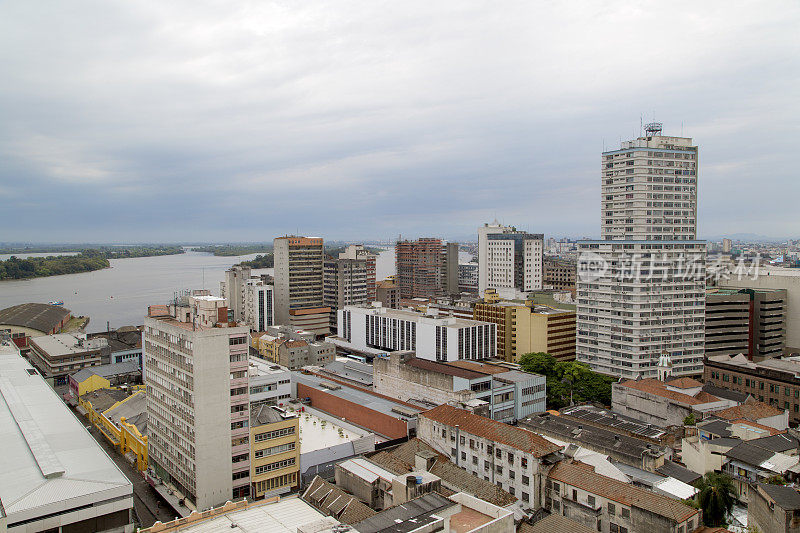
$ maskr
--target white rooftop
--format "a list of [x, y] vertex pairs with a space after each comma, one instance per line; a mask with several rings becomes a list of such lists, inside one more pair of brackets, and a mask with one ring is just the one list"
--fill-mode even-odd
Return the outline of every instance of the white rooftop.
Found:
[[328, 420], [323, 419], [312, 413], [307, 410], [299, 414], [298, 412], [301, 453], [306, 453], [335, 446], [342, 443], [356, 441], [368, 433], [358, 434], [346, 428], [340, 426]]
[[97, 350], [108, 346], [108, 342], [106, 338], [85, 339], [85, 335], [81, 334], [61, 333], [62, 334], [46, 335], [33, 338], [35, 343], [50, 356], [57, 356], [83, 353], [88, 351]]
[[340, 463], [338, 466], [352, 473], [369, 483], [373, 483], [380, 478], [389, 483], [396, 477], [394, 473], [390, 472], [382, 467], [367, 460], [362, 457], [357, 457]]
[[261, 358], [255, 357], [249, 357], [249, 376], [263, 376], [280, 374], [285, 372], [289, 372], [289, 369]]
[[104, 501], [117, 498], [132, 497], [132, 485], [56, 393], [21, 355], [14, 345], [4, 344], [0, 340], [0, 441], [4, 450], [0, 457], [0, 517], [4, 509], [9, 524]]

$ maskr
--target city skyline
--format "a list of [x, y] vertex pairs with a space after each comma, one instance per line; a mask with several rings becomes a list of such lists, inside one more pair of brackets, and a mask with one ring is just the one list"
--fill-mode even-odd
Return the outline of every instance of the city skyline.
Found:
[[[788, 90], [797, 80], [796, 28], [800, 7], [788, 2], [769, 10], [719, 3], [630, 7], [624, 3], [595, 6], [509, 6], [501, 13], [481, 5], [435, 6], [306, 7], [289, 12], [273, 4], [205, 6], [129, 4], [76, 5], [47, 11], [25, 3], [4, 4], [0, 20], [4, 81], [0, 83], [0, 156], [5, 161], [0, 174], [0, 242], [267, 241], [278, 234], [297, 233], [347, 240], [430, 235], [457, 238], [473, 234], [475, 225], [495, 219], [550, 236], [597, 236], [599, 186], [595, 176], [599, 152], [638, 134], [641, 121], [664, 121], [666, 135], [685, 135], [704, 147], [698, 197], [699, 239], [747, 232], [777, 238], [797, 238], [791, 201], [800, 191], [791, 169], [792, 142], [798, 107]], [[166, 225], [173, 216], [184, 223]]]

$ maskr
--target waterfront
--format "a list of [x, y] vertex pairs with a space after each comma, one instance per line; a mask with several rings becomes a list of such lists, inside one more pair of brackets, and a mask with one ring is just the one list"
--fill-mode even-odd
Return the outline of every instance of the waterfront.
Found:
[[[88, 316], [90, 321], [87, 331], [92, 332], [105, 330], [107, 320], [113, 329], [120, 326], [141, 324], [148, 305], [165, 303], [173, 298], [175, 291], [183, 289], [206, 288], [217, 294], [226, 269], [234, 264], [254, 258], [257, 254], [229, 257], [219, 257], [206, 253], [189, 251], [183, 254], [174, 255], [110, 260], [111, 268], [91, 272], [21, 280], [0, 281], [0, 309], [21, 303], [59, 300], [76, 315]], [[394, 273], [394, 251], [390, 248], [381, 253], [376, 262], [376, 279], [382, 279]], [[259, 269], [253, 273], [272, 273], [273, 269]]]

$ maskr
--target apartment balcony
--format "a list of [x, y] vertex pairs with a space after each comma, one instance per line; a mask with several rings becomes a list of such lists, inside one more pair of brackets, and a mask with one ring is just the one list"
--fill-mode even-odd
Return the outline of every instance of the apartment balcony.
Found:
[[[245, 453], [249, 453], [250, 449], [250, 443], [249, 442], [235, 446], [232, 446], [231, 451], [232, 456], [240, 455]], [[244, 429], [248, 429], [249, 433], [249, 427]]]

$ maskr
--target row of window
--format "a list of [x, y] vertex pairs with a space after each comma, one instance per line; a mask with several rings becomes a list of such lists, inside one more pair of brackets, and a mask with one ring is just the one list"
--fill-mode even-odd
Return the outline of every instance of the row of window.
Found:
[[255, 469], [255, 475], [257, 475], [272, 471], [277, 470], [295, 465], [297, 459], [293, 458], [287, 459], [271, 463], [264, 465], [257, 466]]
[[254, 442], [260, 442], [273, 439], [295, 434], [295, 427], [291, 426], [286, 428], [260, 433], [254, 435]]

